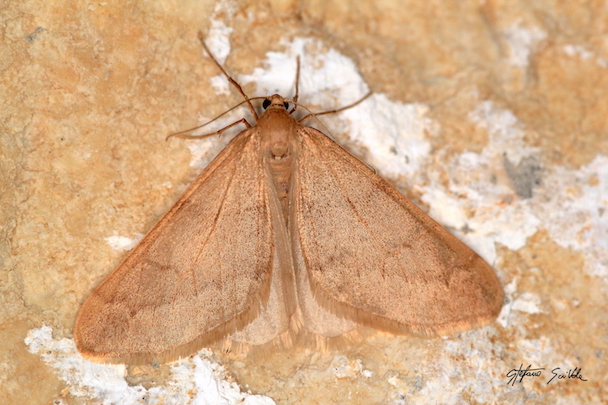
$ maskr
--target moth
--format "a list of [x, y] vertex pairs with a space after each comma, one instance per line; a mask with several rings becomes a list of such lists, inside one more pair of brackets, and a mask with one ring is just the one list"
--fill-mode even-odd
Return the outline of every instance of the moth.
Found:
[[295, 119], [289, 101], [276, 93], [263, 101], [264, 113], [259, 117], [247, 95], [214, 58], [199, 34], [203, 47], [231, 83], [242, 93], [256, 123], [239, 120], [246, 126], [208, 166], [124, 260], [90, 295], [78, 313], [74, 331], [76, 346], [86, 359], [101, 362], [136, 364], [165, 362], [192, 354], [200, 348], [223, 339], [254, 346], [278, 341], [287, 346], [298, 333], [310, 333], [322, 339], [343, 336], [362, 326], [398, 334], [410, 334], [431, 337], [451, 334], [486, 325], [496, 318], [502, 306], [503, 292], [495, 273], [487, 263], [366, 166], [323, 133]]

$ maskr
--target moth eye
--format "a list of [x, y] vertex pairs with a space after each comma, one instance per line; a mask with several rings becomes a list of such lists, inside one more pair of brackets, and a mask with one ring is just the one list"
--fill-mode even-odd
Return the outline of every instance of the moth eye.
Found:
[[266, 109], [270, 106], [271, 102], [269, 99], [265, 99], [267, 100], [264, 100], [263, 104], [263, 108]]
[[285, 109], [289, 109], [289, 103], [288, 102], [284, 102]]

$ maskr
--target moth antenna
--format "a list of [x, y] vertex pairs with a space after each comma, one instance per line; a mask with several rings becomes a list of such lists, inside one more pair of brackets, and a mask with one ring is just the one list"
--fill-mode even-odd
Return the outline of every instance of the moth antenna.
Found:
[[299, 91], [300, 71], [300, 59], [299, 54], [296, 59], [296, 68], [295, 89], [295, 95], [291, 102], [295, 103], [293, 108], [290, 112], [291, 114], [295, 112], [298, 104]]
[[222, 66], [216, 59], [206, 45], [204, 41], [204, 35], [200, 30], [198, 33], [198, 37], [203, 47], [213, 61], [216, 65], [222, 72], [229, 82], [234, 85], [244, 98], [256, 122], [259, 118], [250, 100], [251, 100], [245, 93], [242, 88], [225, 70]]

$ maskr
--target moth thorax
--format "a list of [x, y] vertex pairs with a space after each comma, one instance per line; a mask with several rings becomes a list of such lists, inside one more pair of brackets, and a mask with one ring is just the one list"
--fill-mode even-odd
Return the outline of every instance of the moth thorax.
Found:
[[258, 120], [258, 125], [262, 133], [262, 139], [271, 155], [275, 159], [282, 159], [288, 153], [290, 140], [294, 137], [296, 122], [292, 116], [285, 110], [275, 109], [269, 110]]

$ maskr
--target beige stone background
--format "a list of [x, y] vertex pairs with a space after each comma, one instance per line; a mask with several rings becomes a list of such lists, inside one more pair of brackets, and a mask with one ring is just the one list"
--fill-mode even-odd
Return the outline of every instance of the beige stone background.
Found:
[[[238, 100], [237, 95], [217, 96], [208, 80], [218, 72], [202, 55], [196, 34], [218, 20], [230, 28], [231, 53], [225, 65], [233, 72], [250, 73], [270, 50], [280, 50], [279, 38], [312, 37], [352, 59], [370, 87], [394, 101], [425, 104], [440, 129], [431, 139], [432, 153], [446, 158], [465, 151], [480, 152], [488, 142], [489, 133], [466, 117], [484, 100], [512, 113], [525, 133], [525, 145], [536, 148], [541, 174], [530, 198], [515, 189], [504, 198], [504, 205], [531, 204], [546, 187], [563, 188], [563, 194], [575, 198], [587, 188], [598, 190], [597, 201], [589, 201], [597, 215], [579, 235], [583, 240], [591, 229], [608, 236], [606, 178], [588, 171], [572, 184], [543, 183], [543, 175], [561, 171], [574, 174], [608, 152], [608, 7], [605, 2], [514, 1], [387, 1], [299, 0], [232, 2], [228, 14], [211, 1], [38, 2], [5, 1], [0, 9], [0, 143], [0, 404], [74, 404], [102, 402], [73, 389], [41, 355], [29, 352], [24, 340], [30, 330], [50, 325], [55, 339], [70, 338], [77, 310], [90, 291], [127, 253], [110, 248], [104, 237], [144, 233], [169, 208], [197, 172], [189, 166], [190, 154], [184, 143], [163, 141], [167, 134], [196, 125], [199, 113], [214, 117]], [[532, 403], [608, 403], [607, 239], [589, 240], [600, 263], [595, 272], [589, 271], [589, 256], [575, 246], [557, 242], [548, 230], [551, 214], [517, 251], [498, 244], [497, 272], [504, 286], [518, 286], [507, 290], [507, 307], [525, 294], [535, 297], [509, 321], [451, 338], [428, 340], [378, 335], [370, 343], [338, 353], [277, 352], [265, 359], [234, 361], [212, 356], [244, 390], [268, 396], [280, 404]], [[506, 372], [519, 366], [546, 367], [543, 376], [507, 386]], [[553, 367], [580, 367], [586, 381], [567, 379], [545, 385]], [[405, 178], [389, 179], [417, 203], [422, 203]], [[505, 160], [492, 161], [488, 180], [510, 171]], [[146, 377], [146, 386], [162, 385], [163, 366]]]

